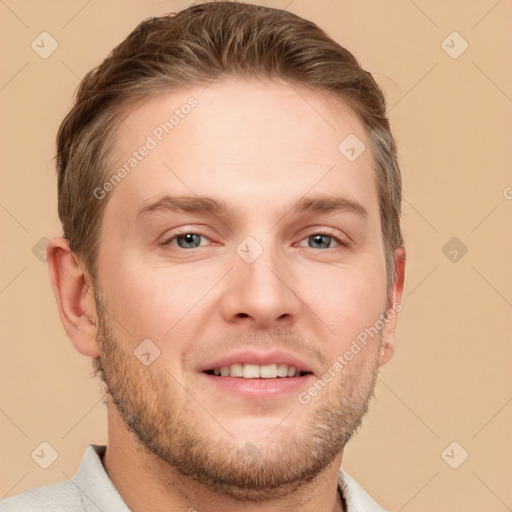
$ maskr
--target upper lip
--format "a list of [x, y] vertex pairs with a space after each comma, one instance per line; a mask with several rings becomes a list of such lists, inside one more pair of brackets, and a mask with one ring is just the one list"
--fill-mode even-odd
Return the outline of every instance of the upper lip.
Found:
[[199, 371], [205, 371], [223, 367], [228, 367], [234, 364], [253, 364], [261, 366], [273, 364], [283, 364], [295, 367], [297, 371], [307, 373], [313, 373], [312, 366], [291, 353], [280, 350], [273, 350], [264, 352], [253, 350], [245, 350], [233, 352], [217, 359], [200, 367]]

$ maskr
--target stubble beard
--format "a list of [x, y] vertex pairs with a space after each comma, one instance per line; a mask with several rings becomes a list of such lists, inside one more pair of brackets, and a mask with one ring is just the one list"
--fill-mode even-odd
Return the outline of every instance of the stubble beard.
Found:
[[[98, 307], [98, 325], [97, 338], [101, 353], [93, 362], [96, 375], [104, 382], [107, 401], [112, 403], [129, 430], [144, 448], [183, 475], [204, 485], [210, 490], [241, 501], [265, 502], [285, 496], [318, 477], [336, 457], [359, 427], [373, 397], [378, 370], [377, 354], [364, 365], [350, 364], [343, 368], [342, 373], [305, 407], [311, 408], [308, 417], [301, 429], [294, 429], [295, 436], [279, 436], [279, 427], [263, 443], [237, 440], [218, 424], [184, 389], [166, 369], [156, 365], [144, 366], [115, 333], [114, 323], [104, 311], [105, 307]], [[282, 422], [293, 421], [293, 413]], [[101, 303], [101, 294], [97, 293], [97, 305]], [[338, 386], [336, 390], [328, 389], [334, 385]], [[164, 483], [166, 475], [159, 475]]]

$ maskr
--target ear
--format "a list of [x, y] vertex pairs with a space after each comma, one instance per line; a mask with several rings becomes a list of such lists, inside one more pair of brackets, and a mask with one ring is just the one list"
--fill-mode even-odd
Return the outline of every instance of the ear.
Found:
[[387, 303], [387, 319], [382, 331], [382, 339], [379, 358], [379, 366], [388, 362], [392, 357], [394, 353], [394, 346], [395, 342], [394, 337], [398, 319], [398, 314], [402, 308], [400, 301], [402, 296], [404, 284], [405, 273], [406, 251], [404, 246], [395, 249], [395, 273], [396, 277], [389, 292]]
[[52, 287], [57, 301], [61, 321], [66, 332], [75, 347], [81, 354], [92, 357], [98, 356], [99, 352], [96, 340], [97, 324], [98, 325], [92, 282], [87, 272], [82, 269], [77, 259], [70, 249], [68, 241], [61, 237], [53, 237], [48, 244], [46, 253]]

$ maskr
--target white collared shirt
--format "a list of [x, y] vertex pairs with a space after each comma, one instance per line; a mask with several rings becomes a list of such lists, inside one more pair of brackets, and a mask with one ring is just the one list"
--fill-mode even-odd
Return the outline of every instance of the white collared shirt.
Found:
[[[77, 473], [70, 479], [63, 482], [46, 486], [31, 488], [19, 494], [0, 501], [0, 512], [131, 512], [112, 483], [105, 470], [101, 460], [106, 450], [106, 445], [89, 445]], [[340, 469], [339, 486], [347, 504], [347, 512], [386, 512], [345, 472]]]

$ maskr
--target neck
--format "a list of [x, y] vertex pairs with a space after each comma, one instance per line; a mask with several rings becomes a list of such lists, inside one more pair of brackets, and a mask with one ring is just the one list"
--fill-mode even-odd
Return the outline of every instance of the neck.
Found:
[[314, 480], [276, 498], [263, 501], [237, 500], [184, 475], [141, 445], [131, 433], [127, 431], [121, 418], [109, 406], [109, 442], [103, 462], [106, 471], [117, 490], [131, 511], [138, 512], [149, 510], [154, 512], [167, 511], [171, 508], [175, 510], [210, 512], [221, 510], [225, 512], [261, 512], [294, 511], [311, 512], [320, 510], [336, 512], [346, 512], [343, 501], [338, 490], [338, 477], [343, 450]]

